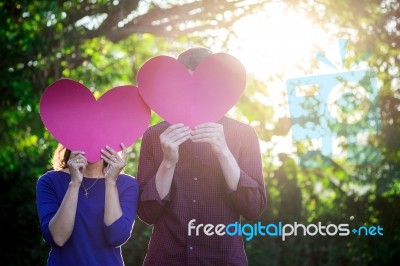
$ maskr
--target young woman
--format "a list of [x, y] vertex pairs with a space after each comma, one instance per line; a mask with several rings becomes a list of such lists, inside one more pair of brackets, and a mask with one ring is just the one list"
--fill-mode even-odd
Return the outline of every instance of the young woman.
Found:
[[70, 151], [60, 144], [54, 153], [53, 160], [54, 171], [49, 171], [40, 177], [37, 183], [37, 206], [41, 229], [44, 239], [51, 245], [51, 249], [48, 260], [47, 265], [77, 265], [124, 265], [121, 253], [121, 247], [130, 237], [137, 209], [138, 195], [138, 185], [134, 177], [121, 173], [125, 165], [128, 154], [125, 146], [121, 144], [122, 149], [121, 156], [114, 150], [107, 146], [102, 151], [102, 160], [94, 163], [88, 163], [82, 151]]

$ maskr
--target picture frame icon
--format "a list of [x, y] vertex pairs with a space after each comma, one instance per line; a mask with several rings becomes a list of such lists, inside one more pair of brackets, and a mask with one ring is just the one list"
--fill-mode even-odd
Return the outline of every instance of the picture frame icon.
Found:
[[[350, 70], [337, 73], [305, 77], [291, 78], [286, 81], [286, 85], [293, 139], [297, 141], [312, 140], [320, 141], [321, 150], [308, 151], [300, 156], [300, 166], [305, 167], [332, 167], [333, 147], [333, 139], [341, 137], [346, 139], [346, 162], [356, 164], [379, 162], [381, 157], [379, 150], [369, 145], [359, 143], [360, 136], [380, 131], [382, 127], [378, 93], [378, 80], [374, 69], [364, 69], [362, 70]], [[346, 40], [340, 38], [339, 43], [342, 50], [345, 46]], [[326, 58], [322, 58], [324, 62], [331, 63]], [[346, 54], [341, 50], [341, 56]]]

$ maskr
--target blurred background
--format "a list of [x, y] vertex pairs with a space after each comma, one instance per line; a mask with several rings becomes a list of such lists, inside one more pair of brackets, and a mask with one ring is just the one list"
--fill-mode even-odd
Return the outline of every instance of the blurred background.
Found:
[[[262, 154], [268, 207], [257, 220], [263, 223], [347, 223], [352, 227], [379, 225], [384, 228], [384, 236], [339, 236], [289, 237], [284, 242], [278, 237], [256, 237], [244, 243], [250, 265], [395, 265], [400, 257], [400, 74], [400, 3], [396, 0], [278, 0], [262, 1], [240, 0], [221, 1], [211, 0], [200, 1], [190, 0], [161, 1], [156, 0], [26, 1], [0, 1], [0, 147], [1, 265], [45, 265], [50, 248], [41, 237], [35, 203], [35, 186], [38, 178], [51, 168], [50, 159], [57, 143], [44, 127], [38, 114], [40, 97], [47, 86], [61, 77], [71, 78], [84, 84], [98, 97], [114, 86], [136, 83], [136, 75], [142, 64], [151, 57], [163, 54], [175, 57], [187, 48], [204, 45], [216, 52], [227, 52], [239, 58], [247, 69], [248, 77], [245, 93], [228, 115], [253, 126], [259, 135]], [[381, 127], [364, 135], [364, 143], [380, 151], [379, 160], [366, 160], [362, 163], [351, 163], [342, 156], [346, 148], [346, 143], [337, 141], [333, 157], [316, 156], [314, 168], [302, 168], [298, 160], [304, 152], [319, 147], [313, 140], [300, 141], [293, 138], [286, 86], [287, 79], [336, 72], [333, 68], [316, 60], [315, 54], [322, 51], [330, 62], [344, 71], [357, 62], [359, 69], [369, 68], [375, 71], [379, 89], [379, 107]], [[122, 247], [126, 266], [142, 265], [152, 228], [137, 219], [131, 239]], [[126, 171], [136, 176], [140, 140], [130, 148], [131, 154]], [[342, 64], [337, 42], [338, 37], [347, 39], [347, 55]], [[161, 120], [153, 113], [151, 125]], [[367, 151], [361, 150], [358, 155], [368, 159]]]

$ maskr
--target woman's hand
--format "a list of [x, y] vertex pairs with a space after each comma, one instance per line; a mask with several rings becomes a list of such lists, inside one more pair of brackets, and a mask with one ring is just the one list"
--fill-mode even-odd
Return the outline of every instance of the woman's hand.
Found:
[[108, 163], [105, 174], [106, 181], [110, 182], [114, 184], [116, 183], [118, 176], [125, 166], [126, 165], [126, 161], [128, 156], [127, 149], [123, 143], [121, 143], [122, 151], [122, 156], [119, 155], [115, 150], [108, 146], [105, 147], [107, 148], [101, 150], [102, 154], [101, 156], [104, 161]]
[[83, 174], [86, 167], [88, 163], [83, 151], [72, 151], [70, 155], [69, 159], [67, 162], [68, 167], [71, 177], [71, 183], [75, 183], [80, 185], [83, 179]]

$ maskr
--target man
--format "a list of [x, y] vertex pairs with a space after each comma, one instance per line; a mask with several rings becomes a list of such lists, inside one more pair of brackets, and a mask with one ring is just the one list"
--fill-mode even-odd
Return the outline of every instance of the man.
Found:
[[[240, 221], [240, 215], [249, 220], [255, 219], [267, 207], [258, 138], [254, 129], [249, 126], [224, 116], [218, 123], [205, 123], [197, 126], [192, 130], [182, 124], [171, 125], [166, 122], [162, 122], [149, 128], [143, 136], [137, 175], [140, 187], [140, 197], [138, 215], [144, 222], [154, 225], [144, 265], [248, 265], [244, 250], [242, 237], [216, 234], [208, 235], [199, 227], [199, 235], [192, 228], [189, 233], [188, 228], [201, 224], [226, 225]], [[212, 53], [206, 48], [192, 48], [179, 55], [178, 59], [192, 73], [200, 62]]]

